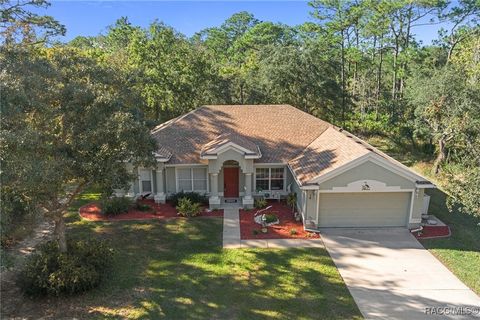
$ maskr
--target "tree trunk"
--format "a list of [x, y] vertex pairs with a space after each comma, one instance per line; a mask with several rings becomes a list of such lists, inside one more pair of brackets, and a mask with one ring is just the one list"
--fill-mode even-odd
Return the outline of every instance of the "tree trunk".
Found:
[[380, 43], [379, 48], [379, 61], [377, 71], [377, 81], [376, 92], [375, 97], [376, 95], [375, 115], [375, 120], [378, 121], [378, 112], [380, 101], [381, 86], [382, 76], [383, 56], [383, 50], [381, 42], [382, 37], [379, 42]]
[[60, 252], [64, 253], [68, 250], [67, 246], [66, 237], [66, 227], [63, 215], [63, 211], [55, 220], [55, 227], [54, 231], [55, 237], [59, 245]]
[[439, 169], [441, 164], [445, 158], [446, 157], [445, 152], [445, 138], [443, 137], [441, 137], [438, 142], [438, 154], [434, 162], [433, 168], [433, 172], [436, 176], [439, 172]]
[[393, 66], [392, 85], [392, 91], [391, 96], [392, 100], [396, 100], [397, 93], [396, 95], [397, 88], [397, 68], [398, 48], [398, 44], [396, 41], [396, 45], [394, 51], [393, 62]]

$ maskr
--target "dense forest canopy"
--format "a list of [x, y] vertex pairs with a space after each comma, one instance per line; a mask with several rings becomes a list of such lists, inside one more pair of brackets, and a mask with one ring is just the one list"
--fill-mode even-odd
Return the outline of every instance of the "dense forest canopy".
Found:
[[[1, 47], [2, 167], [7, 168], [18, 159], [23, 159], [23, 167], [6, 177], [2, 171], [2, 189], [10, 188], [33, 202], [35, 188], [17, 185], [32, 170], [43, 163], [26, 163], [24, 159], [48, 158], [43, 172], [57, 178], [53, 193], [42, 191], [43, 197], [57, 199], [63, 184], [81, 181], [81, 175], [91, 176], [103, 172], [103, 181], [119, 183], [120, 168], [103, 168], [100, 161], [85, 162], [84, 154], [99, 152], [108, 160], [116, 159], [113, 150], [120, 150], [120, 156], [137, 149], [147, 158], [150, 142], [135, 147], [129, 138], [123, 146], [120, 142], [127, 134], [136, 137], [145, 136], [138, 123], [150, 128], [204, 104], [267, 104], [286, 103], [365, 137], [376, 135], [387, 137], [431, 160], [433, 174], [444, 178], [453, 205], [459, 205], [468, 213], [480, 215], [480, 53], [479, 0], [462, 0], [452, 3], [442, 0], [362, 0], [358, 1], [316, 0], [310, 2], [312, 21], [295, 26], [259, 20], [248, 12], [237, 12], [218, 26], [199, 31], [190, 38], [159, 21], [153, 21], [147, 29], [134, 25], [122, 16], [102, 34], [94, 37], [78, 37], [67, 43], [56, 42], [54, 37], [65, 33], [65, 28], [51, 17], [35, 15], [30, 10], [33, 6], [49, 6], [44, 0], [5, 1], [1, 0]], [[104, 140], [105, 150], [70, 143], [74, 134], [87, 134], [73, 123], [67, 128], [61, 119], [74, 115], [86, 124], [93, 108], [117, 135], [117, 140]], [[434, 44], [425, 46], [416, 39], [414, 29], [441, 22], [445, 25]], [[62, 160], [71, 161], [75, 155], [84, 162], [61, 168], [52, 159], [60, 155]], [[38, 148], [24, 142], [34, 136], [44, 148]], [[54, 113], [60, 124], [54, 126], [44, 112]], [[125, 122], [133, 126], [130, 132], [120, 128]], [[66, 127], [69, 135], [60, 135]], [[102, 136], [102, 129], [92, 133]], [[82, 114], [82, 105], [88, 112]]]

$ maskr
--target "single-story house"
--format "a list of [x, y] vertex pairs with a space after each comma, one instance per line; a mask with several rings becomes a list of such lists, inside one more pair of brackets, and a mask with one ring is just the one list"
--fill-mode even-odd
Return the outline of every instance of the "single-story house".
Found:
[[260, 196], [273, 199], [285, 197], [293, 191], [297, 196], [297, 209], [302, 215], [306, 228], [314, 229], [324, 227], [415, 227], [419, 225], [424, 207], [424, 189], [435, 187], [432, 183], [402, 164], [348, 132], [289, 105], [212, 105], [204, 106], [157, 126], [150, 132], [159, 145], [156, 154], [157, 164], [155, 168], [129, 168], [136, 171], [138, 176], [128, 191], [117, 190], [118, 195], [137, 196], [150, 193], [156, 202], [164, 202], [169, 195], [182, 191], [207, 194], [211, 208], [219, 208], [228, 203], [234, 203], [247, 208], [253, 207], [255, 197]]

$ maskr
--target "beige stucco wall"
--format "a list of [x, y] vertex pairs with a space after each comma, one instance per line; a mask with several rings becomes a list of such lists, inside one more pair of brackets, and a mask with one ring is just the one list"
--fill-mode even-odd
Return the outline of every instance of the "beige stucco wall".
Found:
[[173, 167], [166, 167], [165, 170], [166, 189], [166, 193], [169, 194], [175, 193], [176, 191], [176, 185], [175, 168]]
[[217, 156], [217, 159], [210, 159], [208, 162], [208, 169], [209, 173], [219, 173], [223, 166], [223, 162], [231, 160], [238, 162], [242, 172], [245, 173], [253, 173], [253, 159], [245, 159], [243, 154], [231, 149], [224, 151]]
[[304, 216], [305, 218], [305, 222], [307, 222], [310, 220], [314, 221], [316, 224], [317, 218], [317, 200], [318, 194], [316, 190], [307, 190], [305, 193], [305, 200], [304, 198], [305, 204], [305, 212]]
[[320, 184], [320, 189], [325, 190], [332, 189], [332, 187], [343, 187], [352, 182], [360, 180], [376, 180], [387, 184], [387, 186], [398, 186], [402, 189], [412, 189], [415, 187], [415, 183], [400, 176], [389, 170], [388, 170], [381, 166], [369, 161], [364, 163], [351, 169]]
[[414, 203], [412, 213], [412, 219], [421, 219], [421, 217], [423, 206], [424, 189], [418, 189], [418, 192], [415, 194], [414, 192]]

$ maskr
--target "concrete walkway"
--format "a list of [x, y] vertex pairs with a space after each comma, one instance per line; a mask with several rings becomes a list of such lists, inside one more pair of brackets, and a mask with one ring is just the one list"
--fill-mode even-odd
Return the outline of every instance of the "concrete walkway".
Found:
[[[364, 317], [368, 319], [473, 319], [480, 318], [480, 298], [459, 280], [440, 262], [413, 237], [408, 230], [400, 228], [364, 229], [338, 229], [325, 229], [321, 233], [325, 246], [333, 260]], [[464, 314], [452, 314], [458, 312]]]
[[240, 248], [241, 246], [240, 233], [239, 208], [224, 208], [223, 227], [223, 248]]
[[312, 247], [325, 247], [320, 239], [261, 239], [241, 240], [240, 233], [240, 229], [239, 208], [224, 208], [223, 244], [223, 248], [289, 248]]

